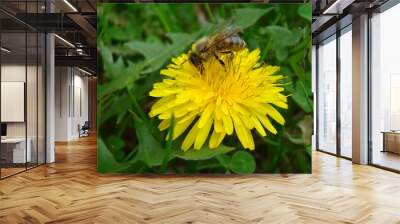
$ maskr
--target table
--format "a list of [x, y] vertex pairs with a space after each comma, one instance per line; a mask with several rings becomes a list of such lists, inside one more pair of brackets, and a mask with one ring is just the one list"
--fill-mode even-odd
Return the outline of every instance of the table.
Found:
[[[2, 157], [6, 159], [7, 162], [17, 164], [22, 163], [31, 162], [31, 148], [32, 142], [30, 138], [27, 138], [25, 143], [25, 138], [4, 138], [6, 139], [1, 139], [1, 143]], [[12, 154], [12, 158], [11, 156], [5, 156], [10, 158], [5, 158], [6, 157], [2, 154]], [[26, 142], [28, 143], [25, 152], [25, 146]]]
[[400, 131], [385, 131], [380, 133], [383, 133], [383, 148], [382, 152], [390, 152], [398, 154], [400, 154]]

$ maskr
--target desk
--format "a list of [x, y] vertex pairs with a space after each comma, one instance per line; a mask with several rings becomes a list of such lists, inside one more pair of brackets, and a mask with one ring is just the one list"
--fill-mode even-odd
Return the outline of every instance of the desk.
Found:
[[[22, 163], [31, 162], [31, 145], [32, 143], [30, 138], [27, 138], [27, 142], [26, 153], [25, 150], [25, 138], [4, 138], [6, 139], [1, 139], [2, 151], [2, 157], [9, 163]], [[3, 157], [3, 153], [5, 154]]]
[[400, 154], [400, 132], [398, 131], [389, 131], [387, 132], [382, 132], [383, 134], [383, 151], [381, 152], [390, 152]]

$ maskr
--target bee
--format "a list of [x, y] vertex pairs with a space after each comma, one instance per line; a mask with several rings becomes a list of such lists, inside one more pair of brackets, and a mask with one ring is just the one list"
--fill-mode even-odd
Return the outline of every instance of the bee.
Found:
[[216, 34], [209, 37], [207, 36], [204, 37], [195, 42], [192, 46], [191, 52], [189, 54], [189, 60], [203, 75], [204, 69], [204, 63], [210, 59], [210, 58], [215, 57], [221, 65], [225, 67], [225, 62], [220, 58], [219, 54], [228, 54], [229, 58], [233, 57], [234, 52], [239, 51], [245, 48], [246, 44], [244, 40], [239, 36], [240, 29], [234, 29], [229, 27], [224, 29]]

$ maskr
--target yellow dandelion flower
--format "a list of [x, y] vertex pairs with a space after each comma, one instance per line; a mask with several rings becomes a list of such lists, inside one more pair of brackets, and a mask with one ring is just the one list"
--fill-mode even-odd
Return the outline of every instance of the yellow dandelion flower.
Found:
[[203, 74], [188, 60], [188, 53], [172, 59], [172, 63], [168, 65], [167, 69], [163, 69], [160, 73], [167, 77], [161, 82], [155, 83], [149, 96], [161, 98], [152, 106], [149, 116], [153, 117], [157, 116], [161, 121], [158, 128], [163, 131], [169, 127], [172, 115], [175, 119], [175, 126], [173, 132], [173, 140], [184, 133], [186, 129], [190, 128], [181, 146], [182, 150], [189, 150], [194, 144], [194, 149], [201, 149], [209, 137], [208, 143], [210, 148], [217, 148], [221, 143], [226, 135], [231, 135], [235, 132], [244, 148], [254, 150], [255, 146], [251, 130], [256, 129], [261, 136], [267, 136], [265, 129], [274, 134], [277, 132], [270, 120], [271, 118], [283, 126], [285, 121], [282, 115], [274, 107], [287, 108], [287, 96], [283, 95], [284, 88], [277, 81], [283, 79], [282, 75], [274, 75], [280, 68], [276, 66], [262, 65], [258, 62], [260, 55], [259, 49], [251, 51], [245, 49], [228, 56], [221, 55], [221, 59], [226, 63], [224, 67], [213, 57], [205, 62]]

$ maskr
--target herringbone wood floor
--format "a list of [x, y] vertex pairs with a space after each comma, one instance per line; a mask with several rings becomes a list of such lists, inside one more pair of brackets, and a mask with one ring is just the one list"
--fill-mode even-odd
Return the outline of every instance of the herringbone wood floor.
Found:
[[400, 175], [375, 168], [366, 166], [353, 165], [348, 161], [317, 152], [313, 153], [313, 175], [266, 175], [219, 177], [143, 177], [124, 175], [101, 175], [96, 172], [96, 150], [94, 137], [67, 144], [57, 144], [57, 163], [40, 167], [7, 179], [0, 181], [0, 223], [158, 223], [302, 223], [400, 223]]

